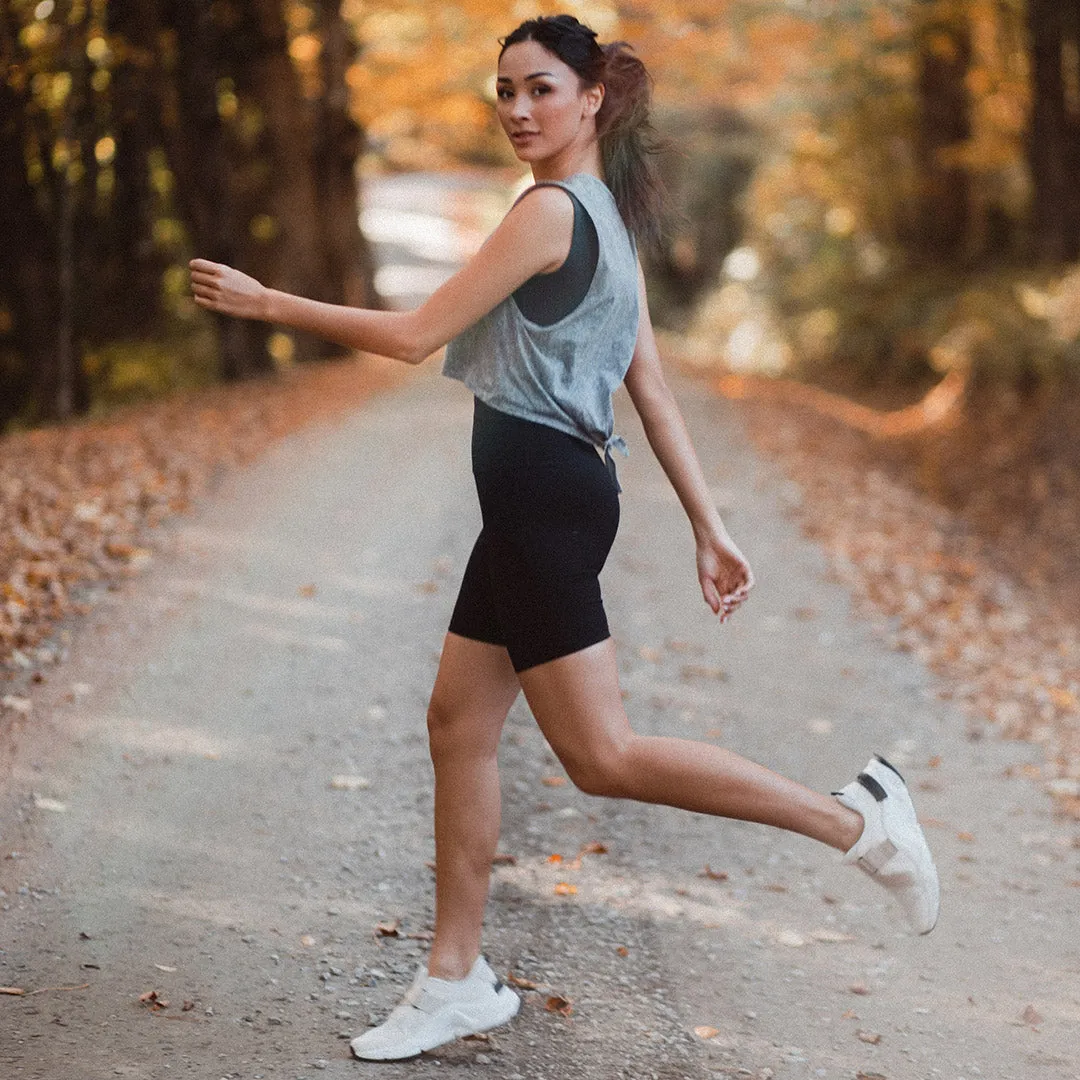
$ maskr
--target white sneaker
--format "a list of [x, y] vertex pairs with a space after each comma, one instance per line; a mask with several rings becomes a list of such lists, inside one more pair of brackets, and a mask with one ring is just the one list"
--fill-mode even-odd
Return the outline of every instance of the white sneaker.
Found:
[[429, 976], [423, 965], [400, 1004], [393, 1009], [386, 1021], [352, 1040], [350, 1049], [357, 1058], [368, 1060], [396, 1060], [412, 1057], [466, 1035], [477, 1034], [505, 1024], [517, 1014], [521, 1001], [514, 991], [500, 981], [482, 956], [476, 960], [466, 979], [450, 981]]
[[907, 787], [900, 773], [882, 757], [876, 756], [856, 779], [834, 795], [846, 806], [860, 813], [864, 819], [864, 829], [858, 841], [844, 856], [844, 863], [856, 865], [895, 895], [905, 912], [913, 930], [919, 934], [928, 934], [934, 927], [938, 918], [940, 890], [937, 871], [914, 809]]

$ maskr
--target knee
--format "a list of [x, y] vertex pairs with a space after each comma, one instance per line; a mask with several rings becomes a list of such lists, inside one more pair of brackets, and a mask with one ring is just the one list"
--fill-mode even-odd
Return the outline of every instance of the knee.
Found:
[[577, 748], [572, 752], [558, 755], [572, 783], [584, 793], [592, 796], [612, 798], [625, 797], [630, 794], [632, 785], [628, 784], [629, 768], [630, 739], [623, 743], [615, 743], [589, 748]]
[[430, 755], [435, 763], [449, 758], [472, 757], [484, 757], [497, 753], [499, 726], [486, 723], [483, 717], [477, 715], [476, 710], [444, 698], [435, 693], [428, 704], [427, 723]]
[[452, 746], [455, 740], [454, 733], [459, 723], [460, 710], [455, 710], [450, 703], [444, 700], [435, 693], [429, 702], [426, 720], [430, 747], [433, 756]]

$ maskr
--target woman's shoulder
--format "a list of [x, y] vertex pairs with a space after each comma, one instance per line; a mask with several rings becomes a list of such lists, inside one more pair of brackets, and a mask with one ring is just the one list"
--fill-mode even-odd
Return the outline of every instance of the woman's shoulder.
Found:
[[572, 231], [574, 220], [574, 204], [569, 190], [555, 183], [544, 182], [531, 186], [519, 195], [510, 212], [517, 217], [524, 226], [531, 230], [552, 230], [559, 234]]

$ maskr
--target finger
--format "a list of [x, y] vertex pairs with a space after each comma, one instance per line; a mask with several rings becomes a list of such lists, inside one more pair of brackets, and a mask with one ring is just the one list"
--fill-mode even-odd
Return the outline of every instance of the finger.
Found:
[[189, 261], [189, 269], [206, 272], [212, 272], [218, 270], [221, 264], [218, 264], [209, 260], [197, 258]]
[[721, 605], [721, 597], [718, 589], [714, 582], [709, 578], [705, 578], [701, 580], [702, 593], [706, 602], [714, 614], [719, 613]]

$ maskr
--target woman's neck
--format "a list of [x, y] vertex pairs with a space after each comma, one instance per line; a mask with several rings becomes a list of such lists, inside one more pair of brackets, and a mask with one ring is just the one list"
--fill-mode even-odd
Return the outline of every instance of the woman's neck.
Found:
[[571, 146], [556, 156], [532, 163], [532, 173], [535, 182], [564, 180], [579, 173], [591, 174], [601, 180], [604, 179], [601, 155], [598, 140], [592, 139], [586, 146]]

